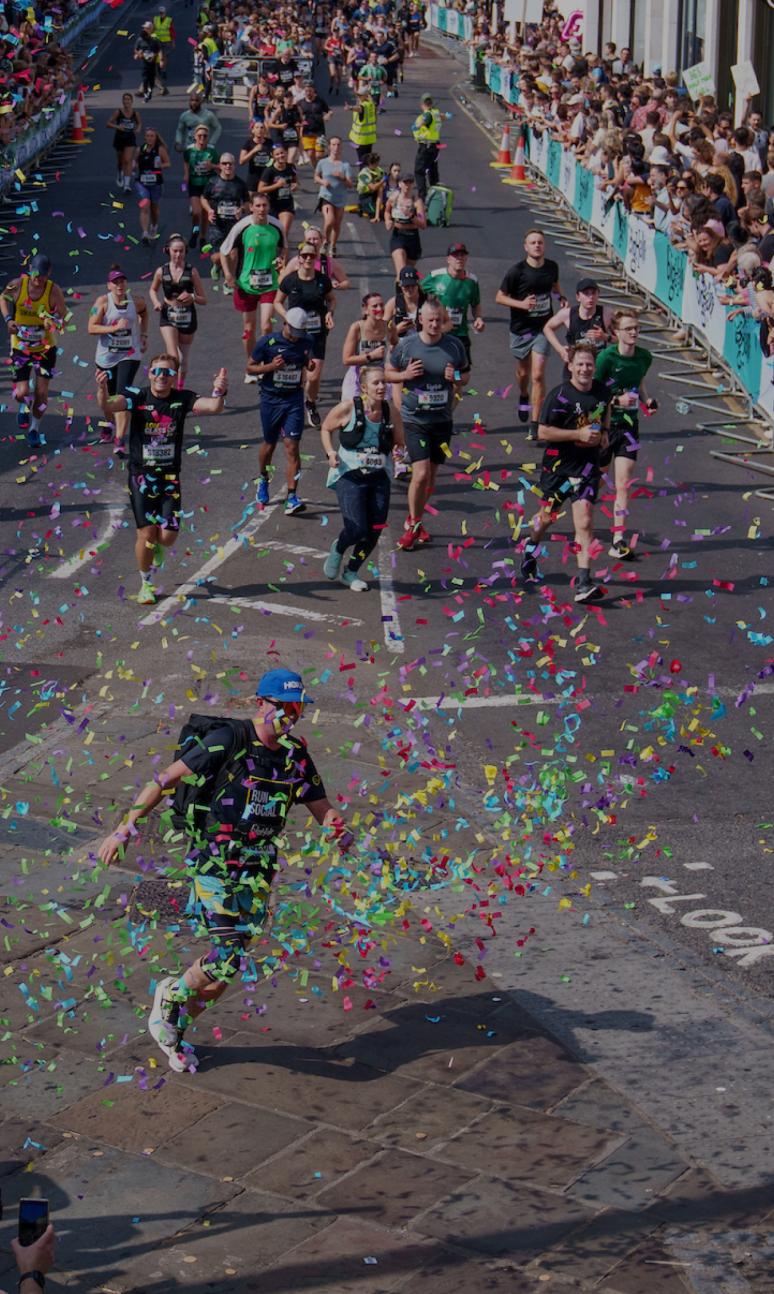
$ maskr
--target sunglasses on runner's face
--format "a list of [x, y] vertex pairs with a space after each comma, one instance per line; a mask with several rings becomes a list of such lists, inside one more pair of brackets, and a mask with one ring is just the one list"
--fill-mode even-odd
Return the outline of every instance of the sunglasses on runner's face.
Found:
[[305, 253], [301, 251], [298, 256], [299, 260], [304, 259], [302, 260], [310, 259], [314, 260], [316, 255], [314, 252]]
[[166, 366], [155, 366], [150, 369], [151, 376], [160, 377], [164, 376], [175, 377], [178, 371]]
[[268, 703], [276, 708], [277, 711], [281, 711], [285, 715], [290, 718], [296, 719], [300, 718], [304, 708], [304, 701], [297, 701], [283, 700], [281, 701], [269, 701]]

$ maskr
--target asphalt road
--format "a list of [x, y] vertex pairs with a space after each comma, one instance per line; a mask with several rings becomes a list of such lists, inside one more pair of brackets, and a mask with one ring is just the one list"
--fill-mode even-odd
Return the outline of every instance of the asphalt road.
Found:
[[[18, 744], [37, 723], [33, 691], [44, 678], [60, 678], [71, 707], [127, 660], [154, 691], [167, 685], [178, 706], [207, 690], [184, 688], [191, 661], [211, 680], [231, 671], [248, 681], [278, 657], [311, 670], [323, 714], [391, 692], [398, 731], [442, 735], [466, 804], [518, 841], [518, 817], [539, 774], [553, 779], [559, 810], [543, 807], [566, 870], [578, 869], [571, 899], [579, 917], [599, 904], [737, 980], [741, 992], [772, 994], [774, 905], [768, 880], [774, 841], [770, 811], [772, 682], [764, 678], [739, 706], [737, 700], [765, 668], [771, 654], [772, 504], [755, 496], [757, 477], [710, 457], [711, 441], [675, 410], [676, 391], [658, 361], [650, 383], [662, 410], [646, 427], [634, 516], [640, 558], [633, 567], [612, 566], [603, 548], [595, 564], [606, 593], [598, 607], [579, 609], [570, 601], [567, 532], [560, 527], [543, 564], [548, 584], [538, 592], [523, 592], [510, 529], [521, 508], [530, 516], [538, 456], [514, 419], [506, 318], [493, 296], [535, 216], [524, 191], [502, 186], [485, 138], [451, 93], [460, 68], [434, 49], [407, 65], [407, 81], [378, 124], [381, 161], [412, 163], [410, 126], [421, 92], [430, 90], [447, 113], [441, 177], [456, 188], [452, 238], [465, 240], [482, 287], [487, 331], [474, 342], [474, 375], [459, 414], [455, 458], [441, 474], [429, 548], [407, 555], [393, 550], [405, 509], [403, 486], [395, 486], [390, 530], [379, 548], [380, 577], [365, 596], [326, 581], [320, 567], [338, 523], [317, 436], [308, 430], [303, 441], [305, 513], [288, 519], [276, 505], [258, 513], [253, 504], [259, 438], [256, 388], [241, 385], [240, 323], [230, 301], [208, 286], [188, 384], [206, 394], [221, 362], [232, 370], [228, 409], [219, 419], [191, 420], [183, 489], [187, 527], [164, 574], [163, 598], [155, 609], [139, 608], [123, 467], [96, 441], [92, 343], [85, 330], [88, 311], [113, 261], [120, 261], [138, 290], [146, 288], [161, 251], [140, 246], [135, 201], [116, 192], [108, 115], [139, 79], [130, 52], [144, 9], [133, 8], [91, 78], [91, 141], [71, 154], [40, 196], [33, 218], [5, 209], [2, 225], [49, 252], [73, 310], [46, 429], [48, 452], [33, 462], [18, 439], [7, 371], [0, 376], [0, 520], [2, 652], [7, 678], [0, 713], [4, 748]], [[337, 351], [366, 287], [391, 292], [385, 232], [349, 216], [340, 248], [354, 287], [340, 298], [321, 405], [334, 403], [342, 373]], [[191, 10], [180, 10], [169, 98], [138, 105], [143, 117], [171, 141], [188, 80]], [[162, 234], [189, 227], [176, 159], [164, 200]], [[220, 108], [225, 145], [237, 148], [248, 132], [242, 109]], [[450, 232], [430, 229], [423, 237], [426, 267], [442, 264]], [[580, 275], [562, 247], [549, 245], [569, 290]], [[317, 201], [307, 172], [303, 181], [298, 231]], [[729, 956], [718, 929], [753, 929]], [[706, 918], [683, 923], [695, 911], [720, 911], [722, 924]], [[338, 108], [333, 125], [346, 134], [348, 115]]]

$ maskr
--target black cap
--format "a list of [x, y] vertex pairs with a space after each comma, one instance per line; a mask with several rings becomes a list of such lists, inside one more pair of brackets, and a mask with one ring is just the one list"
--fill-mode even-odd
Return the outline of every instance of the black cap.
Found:
[[420, 282], [420, 277], [416, 268], [409, 266], [404, 266], [399, 273], [399, 282], [403, 284], [416, 284]]
[[592, 278], [586, 277], [579, 280], [576, 286], [576, 292], [578, 293], [594, 289], [599, 290], [600, 286], [598, 282]]

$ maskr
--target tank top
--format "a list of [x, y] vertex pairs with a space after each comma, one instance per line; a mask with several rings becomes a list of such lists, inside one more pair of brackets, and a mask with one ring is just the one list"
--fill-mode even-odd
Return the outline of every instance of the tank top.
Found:
[[[589, 319], [583, 319], [580, 315], [579, 306], [571, 306], [567, 330], [566, 340], [569, 347], [587, 339], [588, 332], [597, 326], [605, 331], [604, 314], [604, 307], [598, 304], [593, 314]], [[599, 341], [589, 341], [595, 350], [599, 351], [607, 344], [605, 338]]]
[[404, 199], [399, 197], [393, 204], [392, 209], [392, 217], [395, 224], [400, 225], [410, 224], [414, 221], [416, 212], [416, 205], [414, 199]]
[[[391, 469], [390, 456], [380, 452], [379, 446], [380, 438], [381, 420], [370, 420], [364, 412], [365, 428], [363, 436], [356, 449], [348, 449], [340, 443], [337, 451], [339, 460], [338, 467], [330, 469], [326, 481], [327, 487], [333, 487], [338, 479], [348, 472], [367, 473]], [[352, 430], [355, 426], [356, 416], [354, 408], [344, 430]]]
[[357, 351], [358, 355], [367, 355], [372, 351], [381, 347], [385, 348], [385, 355], [375, 360], [368, 360], [368, 364], [384, 364], [388, 347], [387, 336], [386, 331], [384, 339], [370, 339], [363, 337], [362, 332], [363, 325], [361, 321], [359, 325], [360, 332], [358, 340]]
[[107, 325], [119, 320], [125, 321], [126, 328], [114, 333], [98, 334], [95, 361], [100, 368], [112, 368], [124, 359], [140, 359], [139, 316], [132, 296], [128, 296], [121, 307], [114, 300], [112, 295], [108, 294], [107, 303], [102, 322]]
[[22, 275], [17, 299], [14, 308], [13, 321], [17, 326], [17, 331], [11, 335], [11, 349], [31, 355], [41, 355], [54, 344], [54, 335], [48, 317], [51, 313], [50, 301], [53, 284], [52, 280], [47, 280], [41, 297], [34, 301], [29, 298], [29, 276]]
[[171, 324], [185, 327], [193, 321], [194, 302], [180, 305], [176, 304], [177, 297], [183, 292], [194, 293], [194, 286], [191, 268], [186, 261], [180, 280], [175, 282], [172, 277], [169, 263], [165, 264], [162, 270], [162, 278], [161, 283], [165, 306], [166, 317]]
[[163, 183], [163, 173], [160, 156], [156, 148], [144, 146], [138, 152], [138, 181], [147, 188], [160, 187]]
[[127, 116], [121, 114], [117, 119], [115, 129], [122, 133], [134, 133], [137, 127], [137, 119], [135, 115]]

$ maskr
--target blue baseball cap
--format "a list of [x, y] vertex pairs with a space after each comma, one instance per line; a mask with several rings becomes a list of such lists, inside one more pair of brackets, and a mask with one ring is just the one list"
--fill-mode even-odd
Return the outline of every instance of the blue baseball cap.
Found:
[[263, 675], [259, 681], [256, 692], [256, 697], [278, 701], [286, 700], [297, 702], [308, 702], [312, 700], [305, 689], [303, 681], [300, 675], [290, 670], [282, 668], [278, 668], [269, 671]]

